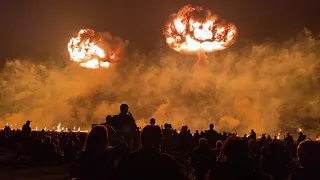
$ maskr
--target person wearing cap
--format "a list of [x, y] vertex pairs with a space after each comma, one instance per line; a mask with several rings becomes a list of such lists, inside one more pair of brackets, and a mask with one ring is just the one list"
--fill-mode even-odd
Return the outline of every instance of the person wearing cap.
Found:
[[19, 148], [18, 155], [19, 159], [21, 155], [28, 155], [28, 150], [30, 147], [31, 146], [30, 141], [31, 129], [30, 125], [31, 121], [29, 120], [27, 120], [25, 124], [23, 126], [21, 132], [21, 138], [22, 136], [21, 142], [21, 146]]
[[137, 129], [138, 129], [134, 119], [129, 111], [129, 106], [126, 104], [121, 104], [120, 109], [120, 114], [113, 116], [112, 120], [111, 121], [111, 126], [121, 134], [127, 142], [127, 144], [130, 150], [132, 150], [133, 149], [134, 139]]
[[31, 130], [30, 123], [33, 121], [27, 120], [25, 124], [23, 125], [21, 133], [23, 137], [27, 137], [31, 134]]

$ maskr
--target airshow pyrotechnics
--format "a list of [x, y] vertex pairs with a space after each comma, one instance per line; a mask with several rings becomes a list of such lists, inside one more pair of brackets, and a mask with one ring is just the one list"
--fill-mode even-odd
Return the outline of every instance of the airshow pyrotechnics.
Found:
[[[201, 7], [189, 5], [186, 5], [175, 14], [172, 14], [164, 27], [164, 36], [169, 47], [180, 53], [189, 54], [197, 54], [198, 58], [198, 62], [195, 64], [200, 64], [204, 65], [208, 64], [206, 53], [225, 49], [232, 45], [235, 42], [237, 34], [237, 30], [235, 25], [219, 18], [217, 15], [213, 15], [210, 10], [206, 10]], [[83, 67], [96, 69], [97, 68], [107, 68], [110, 66], [110, 62], [115, 62], [118, 58], [118, 50], [104, 44], [111, 44], [106, 42], [106, 36], [102, 33], [95, 33], [94, 30], [88, 29], [81, 29], [76, 37], [70, 39], [68, 46], [68, 52], [69, 50], [71, 60], [77, 62]]]
[[81, 29], [76, 37], [71, 38], [68, 44], [68, 49], [70, 56], [71, 60], [77, 62], [81, 66], [94, 69], [99, 68], [106, 68], [110, 66], [110, 63], [115, 62], [119, 59], [120, 48], [120, 44], [118, 43], [117, 39], [112, 38], [111, 34], [99, 32], [97, 34], [94, 30], [90, 29]]
[[206, 10], [201, 7], [197, 7], [189, 5], [186, 5], [175, 14], [172, 14], [169, 19], [164, 28], [164, 33], [166, 40], [167, 44], [173, 49], [178, 52], [188, 54], [198, 54], [198, 64], [207, 64], [207, 58], [205, 54], [207, 52], [211, 52], [225, 49], [230, 46], [235, 42], [237, 31], [236, 27], [232, 24], [220, 19], [217, 15], [212, 15], [211, 10]]

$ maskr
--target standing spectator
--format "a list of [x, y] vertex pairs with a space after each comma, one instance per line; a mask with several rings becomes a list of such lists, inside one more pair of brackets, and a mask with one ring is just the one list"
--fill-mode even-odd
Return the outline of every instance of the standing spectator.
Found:
[[299, 134], [297, 142], [299, 145], [302, 141], [306, 140], [306, 135], [302, 135], [304, 134], [301, 132], [299, 132]]
[[214, 126], [215, 125], [211, 124], [210, 123], [209, 130], [205, 132], [205, 136], [208, 141], [209, 147], [213, 149], [215, 148], [216, 140], [217, 142], [217, 137], [218, 133], [214, 130]]
[[250, 139], [252, 139], [256, 140], [256, 134], [254, 130], [252, 129], [250, 133]]
[[28, 141], [30, 141], [31, 129], [30, 125], [31, 121], [29, 119], [23, 126], [21, 132], [21, 138], [22, 138], [20, 143], [19, 144], [20, 147], [18, 148], [19, 154], [18, 156], [19, 158], [24, 157], [21, 159], [27, 158], [30, 154], [29, 155], [30, 151], [29, 151], [31, 148], [31, 143]]
[[113, 116], [111, 123], [111, 126], [117, 130], [124, 138], [125, 139], [130, 150], [134, 149], [133, 148], [134, 143], [134, 139], [136, 135], [138, 128], [132, 115], [128, 110], [129, 110], [129, 106], [126, 104], [122, 104], [120, 107], [120, 114]]
[[25, 138], [29, 137], [31, 133], [31, 129], [30, 124], [32, 121], [28, 120], [29, 121], [25, 121], [27, 122], [23, 125], [21, 133], [24, 138]]

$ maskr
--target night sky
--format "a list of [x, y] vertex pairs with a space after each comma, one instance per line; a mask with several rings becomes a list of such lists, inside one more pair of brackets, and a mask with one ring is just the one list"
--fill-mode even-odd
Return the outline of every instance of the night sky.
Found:
[[106, 0], [2, 0], [0, 6], [0, 13], [1, 31], [0, 67], [6, 59], [10, 59], [16, 57], [27, 57], [36, 58], [57, 57], [67, 53], [66, 45], [71, 36], [74, 36], [81, 28], [91, 28], [97, 31], [108, 31], [113, 35], [121, 37], [130, 41], [129, 47], [146, 51], [154, 49], [163, 37], [162, 34], [162, 28], [169, 15], [176, 12], [184, 5], [190, 3], [196, 5], [200, 5], [210, 9], [215, 13], [235, 23], [239, 30], [239, 39], [248, 39], [260, 42], [269, 37], [280, 41], [295, 36], [305, 27], [316, 33], [320, 32], [320, 0], [161, 0], [115, 0], [117, 1]]

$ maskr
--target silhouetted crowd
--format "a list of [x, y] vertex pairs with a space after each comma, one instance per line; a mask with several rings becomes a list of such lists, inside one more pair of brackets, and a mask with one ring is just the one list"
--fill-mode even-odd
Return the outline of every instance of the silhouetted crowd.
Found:
[[94, 125], [90, 133], [43, 131], [31, 131], [29, 120], [20, 130], [12, 130], [6, 126], [0, 133], [0, 149], [9, 149], [17, 154], [17, 161], [31, 161], [39, 163], [50, 162], [64, 162], [70, 164], [70, 175], [77, 180], [115, 179], [119, 180], [136, 179], [177, 180], [181, 179], [214, 180], [302, 180], [313, 180], [320, 179], [319, 171], [320, 167], [320, 142], [309, 139], [301, 133], [296, 141], [289, 133], [282, 139], [263, 135], [259, 139], [253, 129], [249, 135], [241, 137], [234, 133], [217, 133], [214, 129], [214, 125], [210, 124], [208, 130], [191, 134], [187, 126], [183, 126], [179, 131], [173, 129], [171, 125], [158, 126], [155, 119], [150, 119], [150, 125], [145, 126], [142, 130], [138, 128], [133, 117], [129, 111], [128, 105], [124, 104], [120, 107], [120, 114], [114, 116], [108, 115], [105, 123]]

